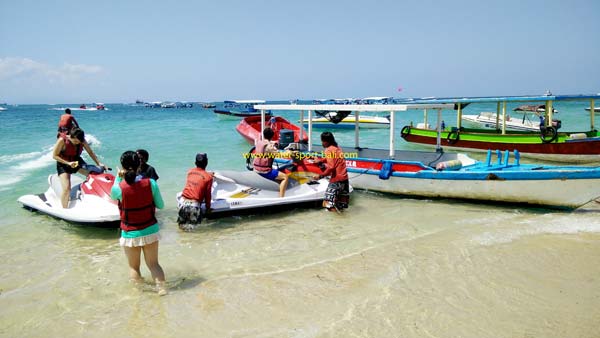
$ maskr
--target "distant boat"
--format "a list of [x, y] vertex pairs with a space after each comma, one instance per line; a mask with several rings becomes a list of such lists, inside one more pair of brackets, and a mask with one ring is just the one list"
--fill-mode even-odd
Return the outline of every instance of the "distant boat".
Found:
[[462, 150], [485, 151], [492, 149], [507, 150], [511, 151], [516, 150], [523, 156], [551, 161], [573, 163], [600, 162], [600, 134], [593, 126], [594, 118], [590, 119], [592, 124], [589, 130], [559, 132], [562, 122], [553, 119], [554, 109], [549, 109], [558, 102], [582, 102], [589, 101], [592, 107], [594, 100], [600, 100], [600, 95], [555, 95], [553, 96], [518, 96], [459, 98], [449, 98], [426, 100], [415, 100], [414, 104], [452, 104], [457, 111], [457, 121], [461, 122], [462, 107], [472, 103], [489, 103], [497, 104], [498, 108], [497, 114], [500, 115], [500, 107], [510, 102], [546, 102], [548, 111], [542, 114], [544, 118], [543, 125], [534, 131], [507, 131], [504, 125], [498, 130], [482, 129], [468, 129], [459, 124], [458, 126], [437, 131], [437, 128], [430, 128], [426, 117], [424, 122], [418, 124], [414, 128], [412, 123], [403, 127], [400, 133], [404, 141], [431, 146], [435, 146], [438, 150], [442, 147]]
[[[600, 107], [594, 107], [594, 112], [600, 112]], [[587, 111], [590, 111], [590, 108], [589, 107], [584, 109]]]
[[[263, 104], [266, 102], [263, 100], [228, 100], [224, 102], [223, 108], [215, 108], [214, 113], [221, 116], [238, 117], [260, 116], [260, 112], [254, 108], [254, 105], [259, 104]], [[266, 114], [270, 115], [271, 113], [269, 112]]]
[[393, 98], [394, 97], [366, 97], [359, 100], [359, 104], [390, 104], [394, 103]]
[[[265, 124], [273, 130], [275, 134], [273, 140], [280, 141], [280, 146], [284, 147], [288, 144], [294, 142], [304, 143], [308, 142], [308, 138], [306, 130], [298, 126], [279, 116], [273, 116], [265, 119]], [[249, 144], [254, 145], [256, 139], [259, 139], [261, 135], [261, 115], [246, 117], [240, 122], [236, 128], [239, 134], [243, 136]], [[289, 137], [289, 139], [281, 140], [282, 136]]]
[[[520, 131], [529, 131], [536, 132], [540, 131], [540, 122], [539, 118], [540, 114], [545, 112], [545, 105], [522, 105], [512, 110], [522, 115], [518, 117], [507, 115], [505, 123], [506, 129]], [[501, 114], [500, 115], [494, 112], [482, 112], [477, 115], [462, 115], [462, 119], [476, 127], [480, 127], [499, 130], [502, 128], [503, 118]], [[558, 113], [557, 109], [553, 109], [553, 113]]]
[[216, 106], [215, 104], [211, 103], [203, 103], [202, 106], [202, 108], [215, 108]]
[[88, 107], [87, 105], [83, 104], [82, 104], [78, 107], [60, 107], [50, 108], [49, 110], [63, 111], [67, 109], [69, 109], [72, 111], [92, 111], [105, 110], [109, 110], [109, 109], [105, 107], [103, 103], [95, 103], [91, 105], [94, 107]]

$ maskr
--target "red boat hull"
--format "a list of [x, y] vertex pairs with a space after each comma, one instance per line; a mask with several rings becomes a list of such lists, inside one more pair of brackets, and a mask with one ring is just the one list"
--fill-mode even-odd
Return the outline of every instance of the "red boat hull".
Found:
[[[273, 140], [279, 140], [280, 136], [280, 131], [285, 129], [294, 131], [294, 142], [308, 142], [308, 135], [305, 129], [293, 124], [282, 117], [276, 116], [265, 120], [266, 126], [271, 127], [275, 133]], [[260, 138], [261, 128], [261, 116], [251, 116], [243, 119], [236, 128], [239, 134], [243, 136], [249, 144], [253, 145], [255, 144], [255, 140]], [[303, 137], [300, 139], [300, 130], [302, 130]]]

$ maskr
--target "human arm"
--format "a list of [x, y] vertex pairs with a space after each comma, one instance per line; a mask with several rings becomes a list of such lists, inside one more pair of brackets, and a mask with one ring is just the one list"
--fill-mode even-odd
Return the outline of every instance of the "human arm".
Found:
[[155, 206], [159, 209], [165, 208], [164, 207], [164, 202], [161, 195], [158, 185], [154, 179], [150, 179], [153, 197]]
[[326, 157], [324, 161], [323, 160], [321, 161], [322, 165], [323, 166], [319, 166], [322, 171], [321, 176], [331, 176], [333, 173], [335, 169], [335, 164], [334, 160], [335, 160], [331, 155], [330, 157], [327, 151], [325, 153]]
[[204, 195], [204, 199], [206, 210], [210, 210], [211, 206], [212, 194], [213, 176], [211, 175], [205, 187]]
[[111, 188], [111, 193], [110, 195], [111, 199], [116, 200], [121, 200], [122, 198], [122, 191], [120, 187], [120, 183], [122, 180], [122, 178], [119, 174], [115, 180], [115, 181], [112, 187]]
[[90, 156], [98, 166], [104, 168], [106, 171], [107, 167], [99, 161], [96, 155], [87, 142], [88, 141], [83, 141], [85, 142], [82, 142], [84, 148]]

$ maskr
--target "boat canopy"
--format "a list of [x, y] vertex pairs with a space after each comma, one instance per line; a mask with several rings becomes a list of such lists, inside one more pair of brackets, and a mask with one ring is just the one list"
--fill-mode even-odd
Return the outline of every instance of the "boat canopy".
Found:
[[[360, 112], [389, 112], [390, 116], [389, 149], [389, 157], [393, 159], [395, 152], [395, 113], [412, 109], [430, 109], [437, 110], [438, 114], [438, 131], [441, 118], [441, 110], [446, 109], [453, 109], [454, 104], [450, 103], [436, 103], [428, 104], [424, 103], [416, 104], [354, 104], [350, 105], [342, 104], [263, 104], [255, 105], [254, 108], [261, 111], [261, 126], [265, 126], [265, 115], [267, 110], [292, 111], [300, 111], [300, 121], [304, 120], [303, 115], [306, 110], [308, 113], [308, 152], [312, 151], [312, 114], [316, 111], [350, 111], [354, 112], [355, 124], [355, 148], [360, 149], [359, 138], [359, 116]], [[440, 142], [438, 135], [438, 145]]]
[[587, 95], [556, 95], [508, 96], [486, 97], [459, 97], [437, 98], [432, 97], [422, 98], [413, 98], [410, 103], [451, 103], [456, 104], [461, 103], [461, 106], [464, 107], [463, 103], [510, 102], [544, 101], [566, 101], [577, 100], [600, 99], [600, 94], [589, 94]]

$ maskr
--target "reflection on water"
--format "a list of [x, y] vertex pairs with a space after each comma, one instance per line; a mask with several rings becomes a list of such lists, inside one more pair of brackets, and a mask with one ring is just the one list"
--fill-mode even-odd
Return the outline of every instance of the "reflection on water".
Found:
[[160, 243], [160, 258], [171, 294], [158, 298], [145, 265], [141, 270], [147, 282], [139, 288], [128, 283], [127, 264], [118, 242], [118, 231], [78, 227], [40, 215], [27, 218], [31, 222], [0, 227], [0, 250], [4, 268], [0, 272], [0, 336], [85, 336], [316, 337], [425, 337], [532, 337], [599, 336], [600, 292], [597, 285], [600, 274], [600, 221], [595, 212], [573, 213], [440, 201], [404, 199], [378, 194], [361, 192], [354, 194], [350, 210], [341, 215], [318, 209], [303, 209], [268, 215], [252, 215], [211, 220], [192, 233], [179, 231], [174, 210], [159, 211], [163, 239]]

